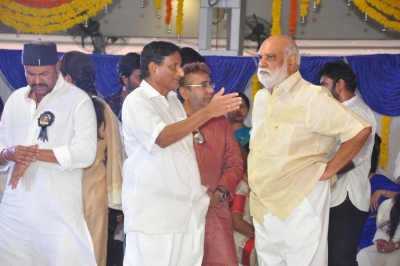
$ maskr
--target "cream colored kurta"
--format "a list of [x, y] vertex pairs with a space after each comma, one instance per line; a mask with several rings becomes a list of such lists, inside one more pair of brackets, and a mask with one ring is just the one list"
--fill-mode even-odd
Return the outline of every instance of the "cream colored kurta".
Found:
[[327, 153], [335, 148], [337, 138], [344, 142], [352, 138], [365, 127], [370, 126], [353, 112], [334, 99], [328, 90], [319, 86], [315, 86], [301, 78], [300, 72], [296, 72], [279, 85], [275, 87], [271, 96], [265, 89], [259, 91], [256, 96], [253, 111], [253, 124], [250, 142], [250, 153], [248, 159], [249, 185], [251, 189], [250, 200], [251, 213], [258, 223], [262, 224], [266, 208], [283, 221], [291, 212], [311, 191], [322, 175], [328, 162]]
[[[119, 121], [108, 105], [102, 99], [98, 98], [103, 104], [105, 120], [99, 129], [100, 137], [97, 142], [97, 150], [94, 163], [89, 167], [84, 170], [83, 183], [83, 203], [85, 218], [93, 243], [97, 265], [100, 266], [105, 266], [107, 257], [108, 214], [108, 207], [118, 207], [121, 203], [120, 195], [122, 183], [121, 172], [121, 164], [122, 158], [118, 153], [123, 150], [119, 133]], [[109, 198], [115, 202], [108, 202], [107, 195], [109, 190]], [[107, 161], [105, 165], [105, 158]]]

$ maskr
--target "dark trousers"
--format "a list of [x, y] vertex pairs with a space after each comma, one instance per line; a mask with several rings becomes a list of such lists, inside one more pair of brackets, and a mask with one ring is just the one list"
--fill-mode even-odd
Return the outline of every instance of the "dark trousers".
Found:
[[109, 216], [108, 218], [109, 222], [108, 231], [107, 254], [107, 266], [122, 266], [123, 264], [124, 251], [123, 250], [123, 242], [114, 239], [114, 234], [118, 224], [117, 220], [117, 216], [123, 214], [123, 212], [119, 210], [116, 210], [109, 208]]
[[330, 209], [330, 214], [328, 236], [328, 266], [358, 266], [356, 259], [358, 245], [360, 236], [362, 232], [364, 223], [367, 217], [368, 212], [361, 211], [354, 206], [347, 195], [345, 201], [341, 204]]

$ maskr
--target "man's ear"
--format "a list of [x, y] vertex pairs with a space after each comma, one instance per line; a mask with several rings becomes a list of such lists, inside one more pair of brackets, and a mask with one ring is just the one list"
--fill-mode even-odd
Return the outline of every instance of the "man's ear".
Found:
[[121, 75], [121, 78], [124, 85], [125, 87], [129, 82], [128, 81], [128, 77]]
[[337, 82], [336, 87], [337, 91], [339, 92], [344, 89], [346, 89], [346, 85], [344, 80], [343, 79], [339, 79]]
[[148, 66], [150, 74], [151, 75], [155, 75], [156, 71], [157, 71], [157, 67], [158, 67], [156, 63], [154, 62], [150, 62]]
[[296, 63], [297, 59], [295, 55], [290, 55], [288, 59], [288, 66], [289, 70], [293, 70], [292, 71], [296, 69]]
[[179, 91], [180, 94], [184, 100], [187, 100], [189, 98], [190, 94], [189, 90], [184, 86], [180, 86]]
[[61, 60], [58, 60], [58, 61], [55, 66], [57, 74], [58, 76], [60, 72], [60, 70]]
[[64, 76], [64, 80], [72, 84], [74, 84], [72, 77], [71, 78], [70, 74], [66, 74], [68, 75]]

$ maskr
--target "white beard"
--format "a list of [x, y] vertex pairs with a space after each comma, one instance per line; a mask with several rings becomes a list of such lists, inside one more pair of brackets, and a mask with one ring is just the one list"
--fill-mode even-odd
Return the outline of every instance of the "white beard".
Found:
[[[263, 84], [265, 88], [270, 89], [278, 85], [282, 82], [288, 77], [287, 68], [287, 62], [285, 61], [283, 65], [279, 68], [273, 71], [270, 70], [266, 68], [258, 68], [258, 72], [257, 72], [259, 80]], [[260, 73], [262, 72], [267, 72], [265, 73]]]

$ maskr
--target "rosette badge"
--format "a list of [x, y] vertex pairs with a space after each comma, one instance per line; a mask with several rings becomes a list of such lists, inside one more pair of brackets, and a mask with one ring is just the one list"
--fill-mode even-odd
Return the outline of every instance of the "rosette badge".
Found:
[[43, 142], [48, 141], [47, 128], [49, 126], [51, 126], [54, 121], [55, 117], [53, 113], [49, 111], [46, 111], [39, 116], [38, 121], [38, 126], [41, 127], [40, 133], [39, 134], [38, 139], [42, 140]]

